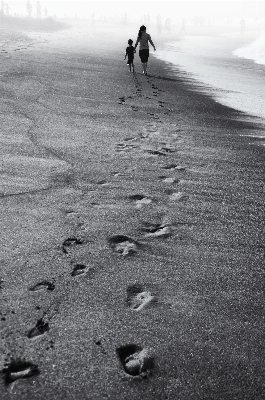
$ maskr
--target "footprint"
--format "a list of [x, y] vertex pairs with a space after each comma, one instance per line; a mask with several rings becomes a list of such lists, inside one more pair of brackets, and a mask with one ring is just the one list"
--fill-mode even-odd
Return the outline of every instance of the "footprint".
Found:
[[147, 223], [149, 224], [145, 224], [145, 226], [143, 229], [143, 230], [145, 233], [145, 237], [162, 237], [166, 238], [170, 236], [171, 234], [171, 229], [169, 225], [167, 224], [151, 224]]
[[89, 275], [93, 276], [92, 275], [94, 271], [94, 268], [87, 266], [83, 264], [77, 264], [75, 265], [74, 266], [72, 273], [71, 271], [71, 276], [76, 277], [74, 276], [78, 276], [89, 273]]
[[188, 200], [189, 196], [188, 196], [181, 192], [174, 192], [170, 194], [169, 199], [172, 201], [183, 201]]
[[168, 146], [161, 147], [161, 151], [162, 150], [168, 153], [172, 153], [176, 151], [174, 147], [170, 145], [166, 145]]
[[29, 291], [37, 291], [45, 289], [52, 291], [55, 289], [55, 285], [52, 283], [48, 281], [44, 281], [40, 282], [33, 286], [29, 288]]
[[80, 239], [78, 239], [75, 237], [71, 237], [67, 239], [63, 242], [62, 248], [63, 246], [63, 251], [64, 253], [68, 253], [68, 252], [65, 247], [70, 247], [75, 245], [79, 245], [83, 243]]
[[106, 355], [107, 353], [107, 352], [102, 344], [102, 341], [100, 339], [96, 339], [98, 340], [95, 340], [95, 344], [99, 347], [102, 353]]
[[149, 149], [145, 150], [146, 152], [152, 155], [165, 156], [167, 156], [167, 154], [161, 151], [157, 150], [150, 150]]
[[164, 179], [162, 180], [166, 183], [172, 184], [170, 183], [179, 183], [180, 181], [180, 180], [173, 177], [159, 176], [160, 179]]
[[127, 145], [123, 143], [120, 143], [116, 144], [116, 151], [120, 151], [125, 150], [127, 149]]
[[145, 205], [150, 205], [148, 204], [152, 203], [152, 200], [148, 198], [146, 198], [144, 197], [143, 199], [139, 200], [136, 201], [136, 208], [140, 209], [141, 208]]
[[154, 357], [152, 353], [149, 349], [143, 349], [141, 346], [133, 344], [129, 344], [124, 346], [123, 346], [116, 349], [117, 354], [123, 367], [125, 372], [129, 375], [134, 376], [140, 376], [146, 378], [154, 367]]
[[118, 253], [123, 256], [132, 255], [136, 253], [138, 248], [139, 244], [138, 242], [126, 236], [122, 235], [115, 235], [109, 239], [109, 242], [112, 249]]
[[29, 339], [33, 339], [38, 337], [49, 331], [49, 323], [42, 316], [42, 318], [38, 320], [36, 326], [29, 331], [28, 335], [27, 335]]
[[140, 310], [152, 301], [154, 298], [150, 291], [145, 291], [142, 286], [138, 285], [132, 285], [127, 288], [127, 303], [130, 308], [136, 311]]
[[119, 104], [123, 104], [121, 105], [125, 104], [125, 97], [121, 97], [120, 96], [119, 101], [120, 99]]
[[126, 143], [120, 143], [116, 144], [116, 151], [119, 152], [130, 151], [130, 150], [138, 148], [138, 145], [136, 144], [130, 143], [124, 144]]
[[104, 186], [107, 186], [111, 184], [107, 181], [105, 180], [101, 180], [97, 182], [96, 183], [96, 184]]
[[131, 195], [133, 196], [129, 196], [129, 200], [130, 199], [136, 202], [136, 208], [142, 208], [142, 206], [147, 205], [153, 202], [152, 201], [152, 200], [142, 195]]
[[5, 384], [9, 384], [19, 379], [25, 379], [39, 374], [39, 372], [38, 365], [32, 363], [24, 360], [19, 359], [15, 359], [10, 362], [10, 363], [7, 368], [3, 368], [2, 372], [5, 376]]
[[164, 166], [163, 169], [172, 170], [185, 171], [186, 169], [186, 167], [179, 165], [179, 166], [175, 164], [169, 164], [171, 165]]

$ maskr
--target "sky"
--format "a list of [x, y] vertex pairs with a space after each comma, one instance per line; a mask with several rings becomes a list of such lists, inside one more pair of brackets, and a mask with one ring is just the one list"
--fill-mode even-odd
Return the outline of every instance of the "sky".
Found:
[[[116, 1], [110, 0], [84, 1], [50, 0], [46, 1], [38, 0], [42, 6], [42, 10], [46, 7], [50, 15], [62, 16], [66, 14], [70, 16], [74, 15], [76, 12], [78, 16], [91, 15], [93, 11], [98, 15], [114, 16], [125, 12], [129, 15], [135, 16], [149, 13], [152, 16], [159, 14], [172, 17], [195, 16], [236, 17], [252, 17], [265, 15], [265, 0], [259, 1], [254, 0], [250, 1], [232, 0], [233, 1], [221, 0], [211, 0], [207, 1], [195, 0], [168, 0], [160, 1], [146, 0], [142, 1], [134, 0], [124, 0]], [[26, 4], [27, 0], [18, 0], [14, 1], [4, 0], [9, 4], [10, 10], [10, 14], [17, 13], [26, 15]], [[33, 17], [36, 12], [36, 0], [29, 0], [33, 7], [32, 12]]]

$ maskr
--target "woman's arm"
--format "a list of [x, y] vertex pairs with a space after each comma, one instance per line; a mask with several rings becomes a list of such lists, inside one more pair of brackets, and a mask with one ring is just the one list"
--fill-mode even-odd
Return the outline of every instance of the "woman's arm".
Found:
[[155, 46], [152, 40], [150, 35], [149, 34], [149, 39], [148, 39], [151, 45], [153, 46], [154, 50], [155, 52], [156, 50]]
[[135, 51], [136, 49], [136, 48], [140, 40], [139, 36], [138, 35], [137, 40], [135, 46]]

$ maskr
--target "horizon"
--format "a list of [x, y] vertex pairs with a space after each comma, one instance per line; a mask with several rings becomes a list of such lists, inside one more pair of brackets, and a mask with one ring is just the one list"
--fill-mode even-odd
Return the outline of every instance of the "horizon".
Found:
[[[202, 1], [198, 0], [176, 1], [156, 1], [146, 0], [142, 2], [136, 0], [124, 1], [118, 0], [114, 1], [110, 0], [86, 1], [59, 0], [47, 1], [39, 1], [42, 8], [42, 17], [44, 17], [44, 8], [46, 7], [49, 16], [54, 16], [61, 18], [65, 16], [82, 18], [86, 17], [90, 18], [94, 11], [96, 17], [113, 18], [126, 13], [129, 19], [134, 19], [144, 14], [149, 14], [153, 20], [159, 13], [163, 19], [170, 17], [173, 19], [184, 18], [191, 18], [195, 16], [209, 18], [264, 18], [265, 14], [265, 2], [261, 1], [244, 1], [236, 0], [230, 1], [222, 0]], [[26, 0], [7, 1], [9, 8], [9, 15], [19, 14], [21, 16], [27, 16]], [[32, 16], [36, 17], [36, 7], [37, 1], [30, 1], [32, 8]]]

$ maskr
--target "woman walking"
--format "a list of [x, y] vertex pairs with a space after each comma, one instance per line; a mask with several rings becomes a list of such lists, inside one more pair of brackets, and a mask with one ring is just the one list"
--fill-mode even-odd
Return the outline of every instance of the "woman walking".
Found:
[[140, 28], [135, 46], [135, 50], [139, 42], [140, 44], [139, 55], [142, 63], [143, 69], [143, 74], [147, 75], [147, 66], [149, 55], [149, 46], [148, 41], [153, 47], [155, 52], [156, 50], [155, 46], [153, 43], [150, 34], [146, 33], [146, 28], [143, 24]]

